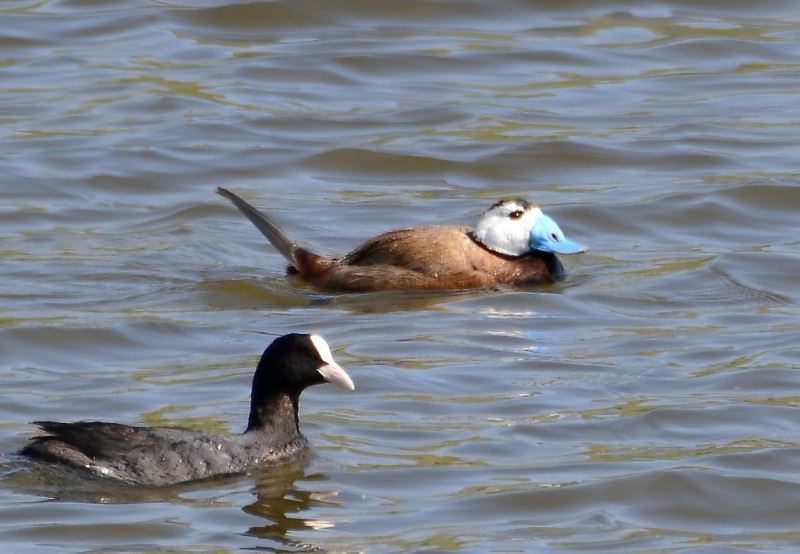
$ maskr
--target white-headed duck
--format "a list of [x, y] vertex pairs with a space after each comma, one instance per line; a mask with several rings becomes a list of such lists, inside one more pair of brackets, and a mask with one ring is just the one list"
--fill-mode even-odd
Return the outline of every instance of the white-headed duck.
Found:
[[521, 198], [505, 199], [492, 205], [481, 217], [475, 229], [462, 226], [420, 226], [387, 232], [369, 240], [342, 258], [335, 258], [318, 255], [294, 243], [268, 217], [237, 195], [219, 187], [216, 192], [231, 201], [262, 233], [289, 262], [288, 273], [299, 276], [302, 280], [323, 291], [346, 292], [363, 292], [387, 290], [434, 290], [483, 288], [551, 283], [564, 276], [564, 270], [555, 253], [568, 254], [582, 252], [585, 248], [565, 237], [559, 226], [538, 207]]

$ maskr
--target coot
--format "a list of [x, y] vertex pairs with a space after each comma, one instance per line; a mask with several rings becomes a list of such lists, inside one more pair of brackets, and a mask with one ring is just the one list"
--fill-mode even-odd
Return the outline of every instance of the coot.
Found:
[[353, 391], [354, 385], [350, 377], [333, 359], [329, 346], [320, 335], [288, 334], [274, 340], [263, 353], [253, 378], [249, 419], [245, 432], [239, 435], [223, 436], [180, 427], [143, 427], [91, 421], [64, 423], [48, 421], [34, 422], [46, 433], [33, 438], [19, 453], [31, 458], [83, 468], [95, 474], [132, 483], [158, 486], [225, 474], [240, 473], [265, 464], [276, 463], [300, 454], [308, 443], [299, 430], [298, 411], [299, 396], [307, 386], [329, 382]]

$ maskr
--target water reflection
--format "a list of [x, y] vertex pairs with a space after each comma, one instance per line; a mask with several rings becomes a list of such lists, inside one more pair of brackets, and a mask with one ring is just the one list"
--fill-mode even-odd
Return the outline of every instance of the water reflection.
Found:
[[478, 298], [488, 293], [485, 291], [438, 291], [390, 292], [332, 295], [319, 292], [295, 278], [274, 275], [265, 270], [264, 274], [248, 279], [239, 279], [209, 280], [197, 285], [200, 298], [205, 305], [229, 309], [259, 309], [326, 308], [341, 309], [353, 314], [372, 314], [398, 312], [413, 312], [439, 309], [441, 305], [464, 299]]
[[225, 476], [161, 487], [151, 487], [131, 484], [98, 476], [92, 473], [61, 464], [55, 464], [28, 460], [12, 454], [7, 456], [0, 467], [0, 478], [4, 487], [17, 493], [66, 502], [106, 504], [153, 503], [169, 502], [197, 507], [230, 503], [224, 499], [229, 492], [228, 488], [238, 483], [245, 483], [248, 477], [240, 475]]
[[[292, 531], [323, 530], [335, 527], [335, 521], [306, 516], [315, 507], [334, 507], [342, 505], [337, 499], [338, 494], [335, 490], [322, 491], [315, 485], [327, 481], [327, 477], [323, 474], [304, 475], [304, 469], [296, 464], [291, 464], [255, 475], [256, 482], [254, 492], [256, 496], [255, 501], [243, 507], [244, 512], [264, 519], [266, 524], [252, 527], [246, 532], [252, 536], [279, 541], [294, 548], [306, 546], [291, 539]], [[308, 490], [298, 483], [300, 479], [314, 482], [314, 490]]]
[[308, 454], [297, 460], [263, 469], [250, 475], [224, 476], [163, 487], [148, 487], [128, 484], [101, 477], [64, 465], [34, 462], [11, 455], [6, 457], [0, 465], [0, 481], [2, 488], [18, 494], [63, 502], [90, 504], [177, 504], [191, 508], [232, 507], [240, 506], [246, 488], [255, 500], [242, 506], [241, 510], [264, 521], [263, 525], [251, 526], [245, 531], [247, 535], [276, 542], [287, 547], [288, 551], [314, 551], [318, 548], [292, 538], [292, 532], [330, 529], [336, 526], [333, 520], [313, 517], [314, 509], [341, 506], [337, 491], [321, 487], [329, 478], [323, 473], [305, 474], [310, 455]]

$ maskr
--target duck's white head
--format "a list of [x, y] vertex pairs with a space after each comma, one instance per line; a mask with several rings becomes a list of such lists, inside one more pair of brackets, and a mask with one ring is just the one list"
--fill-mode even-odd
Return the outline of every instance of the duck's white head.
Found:
[[474, 237], [487, 248], [498, 253], [513, 256], [521, 256], [534, 250], [563, 253], [576, 253], [585, 250], [581, 245], [567, 239], [556, 223], [539, 208], [520, 198], [501, 200], [490, 207], [488, 211], [481, 217], [474, 231]]

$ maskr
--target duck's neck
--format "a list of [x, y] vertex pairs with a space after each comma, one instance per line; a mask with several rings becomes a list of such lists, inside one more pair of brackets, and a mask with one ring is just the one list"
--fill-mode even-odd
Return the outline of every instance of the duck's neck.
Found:
[[300, 437], [298, 417], [298, 404], [299, 394], [283, 393], [270, 393], [251, 400], [251, 409], [246, 433], [263, 433], [275, 437], [280, 437], [281, 441], [290, 441]]
[[522, 256], [508, 254], [495, 250], [481, 240], [473, 230], [467, 233], [468, 237], [477, 245], [484, 250], [494, 255], [507, 259], [514, 259], [519, 258]]
[[548, 271], [555, 281], [562, 279], [566, 276], [566, 272], [562, 264], [558, 258], [554, 253], [546, 252], [539, 252], [540, 257], [545, 261]]

